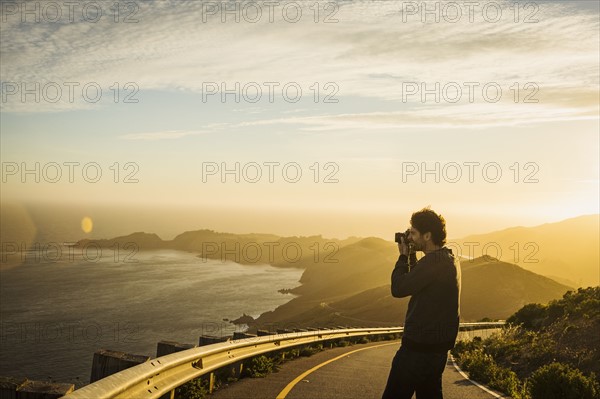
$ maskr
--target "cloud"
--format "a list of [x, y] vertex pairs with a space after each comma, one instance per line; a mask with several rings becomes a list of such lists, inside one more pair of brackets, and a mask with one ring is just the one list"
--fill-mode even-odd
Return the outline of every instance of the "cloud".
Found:
[[173, 130], [168, 131], [151, 132], [135, 133], [131, 133], [119, 136], [119, 139], [126, 140], [143, 140], [148, 141], [165, 140], [170, 140], [177, 139], [188, 136], [207, 134], [209, 131], [191, 131]]
[[[481, 7], [475, 9], [473, 23], [466, 14], [457, 22], [421, 23], [421, 15], [402, 12], [403, 0], [338, 2], [339, 8], [321, 9], [316, 24], [314, 11], [307, 2], [295, 2], [303, 5], [301, 21], [295, 23], [285, 22], [281, 7], [275, 8], [273, 22], [269, 22], [268, 7], [259, 1], [263, 14], [258, 23], [250, 23], [243, 19], [251, 14], [239, 14], [240, 22], [234, 22], [235, 15], [207, 14], [206, 1], [141, 1], [135, 16], [137, 23], [115, 23], [109, 13], [95, 24], [79, 20], [74, 23], [21, 23], [18, 15], [6, 15], [1, 30], [2, 82], [96, 82], [107, 93], [97, 105], [83, 101], [48, 103], [22, 102], [17, 94], [2, 102], [3, 112], [40, 112], [86, 108], [105, 105], [112, 99], [110, 86], [134, 82], [142, 91], [201, 93], [204, 82], [226, 82], [229, 88], [237, 82], [298, 82], [302, 87], [333, 82], [339, 86], [338, 98], [374, 99], [396, 103], [402, 111], [367, 113], [348, 110], [347, 114], [275, 119], [272, 123], [299, 123], [314, 131], [341, 128], [417, 126], [482, 126], [550, 121], [589, 119], [598, 106], [598, 15], [561, 4], [542, 4], [536, 9], [521, 9], [516, 23], [511, 1], [494, 2], [502, 5], [502, 19], [493, 23], [486, 21]], [[538, 85], [540, 104], [537, 108], [503, 101], [494, 106], [479, 100], [477, 104], [445, 104], [438, 106], [415, 99], [403, 102], [403, 83], [424, 81], [427, 85], [472, 82], [482, 85], [493, 82], [503, 87], [507, 98], [515, 82], [521, 87], [532, 82]], [[191, 133], [160, 132], [128, 135], [127, 139], [158, 139], [183, 137]], [[247, 115], [265, 111], [260, 108], [248, 109]], [[322, 23], [326, 17], [339, 20], [335, 23]], [[113, 0], [101, 3], [107, 11]], [[537, 23], [524, 23], [526, 16]], [[407, 102], [413, 109], [405, 110]]]
[[424, 128], [473, 129], [500, 126], [510, 126], [558, 121], [577, 120], [597, 120], [597, 112], [592, 108], [562, 108], [558, 110], [551, 106], [546, 106], [535, 104], [518, 104], [507, 102], [496, 104], [469, 104], [448, 106], [444, 105], [416, 108], [400, 111], [330, 114], [314, 116], [273, 118], [230, 124], [229, 128], [253, 126], [284, 125], [297, 125], [302, 130], [315, 132], [324, 131], [375, 130], [381, 129]]

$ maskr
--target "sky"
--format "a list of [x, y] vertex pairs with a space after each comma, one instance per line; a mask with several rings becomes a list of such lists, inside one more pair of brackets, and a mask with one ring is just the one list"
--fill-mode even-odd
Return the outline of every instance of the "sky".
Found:
[[294, 235], [324, 234], [338, 237], [375, 235], [386, 237], [405, 227], [412, 212], [428, 205], [452, 222], [454, 237], [520, 225], [535, 225], [598, 212], [600, 31], [598, 6], [596, 1], [482, 1], [470, 6], [468, 2], [360, 1], [283, 1], [275, 7], [266, 2], [154, 1], [120, 2], [117, 14], [112, 2], [73, 2], [70, 10], [63, 2], [2, 2], [0, 36], [0, 136], [2, 168], [1, 204], [34, 202], [73, 208], [84, 217], [100, 206], [128, 213], [150, 208], [173, 217], [149, 222], [140, 216], [126, 227], [173, 235], [178, 228]]

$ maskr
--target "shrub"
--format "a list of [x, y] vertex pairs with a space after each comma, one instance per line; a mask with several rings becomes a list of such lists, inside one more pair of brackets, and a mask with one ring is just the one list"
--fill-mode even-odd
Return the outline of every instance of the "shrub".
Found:
[[238, 375], [236, 372], [237, 366], [230, 365], [221, 368], [214, 371], [214, 389], [217, 390], [221, 388], [224, 385], [238, 380]]
[[549, 325], [555, 322], [560, 319], [564, 318], [567, 314], [567, 307], [563, 301], [558, 300], [554, 300], [549, 303], [547, 310], [547, 317], [546, 324]]
[[253, 357], [244, 367], [245, 375], [255, 378], [265, 377], [274, 370], [274, 361], [266, 356], [260, 355], [261, 356]]
[[465, 352], [473, 351], [477, 349], [482, 349], [482, 342], [481, 337], [475, 337], [471, 340], [461, 340], [457, 341], [454, 347], [451, 351], [452, 355], [460, 359], [461, 354]]
[[338, 347], [345, 347], [350, 345], [352, 344], [348, 341], [344, 339], [340, 339], [335, 342], [334, 345]]
[[295, 358], [300, 357], [300, 349], [298, 348], [293, 348], [286, 352], [286, 358], [290, 359], [294, 359]]
[[514, 371], [497, 365], [492, 357], [488, 354], [484, 353], [482, 349], [474, 349], [476, 350], [464, 351], [459, 354], [459, 362], [462, 368], [469, 372], [469, 378], [489, 386], [509, 395], [515, 399], [529, 399], [525, 388]]
[[[535, 303], [531, 303], [524, 306], [519, 310], [507, 319], [507, 323], [521, 325], [527, 329], [537, 329], [541, 327], [549, 312], [548, 307], [544, 305]], [[557, 309], [553, 308], [553, 314], [557, 312]]]
[[522, 398], [522, 385], [515, 372], [509, 369], [502, 367], [497, 366], [494, 371], [494, 374], [490, 382], [489, 386], [507, 394], [513, 398]]
[[209, 394], [209, 381], [205, 378], [200, 377], [187, 382], [181, 386], [176, 388], [175, 393], [175, 398], [188, 399], [205, 399]]
[[365, 344], [370, 342], [369, 338], [365, 336], [361, 336], [360, 339], [358, 339], [357, 343], [361, 344]]
[[530, 379], [530, 391], [533, 399], [596, 399], [600, 398], [600, 387], [593, 377], [586, 377], [580, 370], [572, 368], [568, 365], [556, 362], [541, 367], [534, 372]]
[[311, 356], [316, 353], [322, 350], [322, 345], [318, 345], [315, 347], [310, 346], [302, 347], [300, 350], [300, 356], [307, 356], [305, 357]]
[[600, 311], [600, 300], [593, 298], [588, 298], [583, 301], [579, 304], [575, 310], [576, 313], [582, 314], [586, 316], [590, 317], [590, 315], [597, 315]]
[[460, 358], [462, 367], [469, 372], [469, 377], [484, 384], [488, 384], [493, 379], [495, 371], [496, 365], [491, 356], [480, 350], [476, 350], [474, 351], [464, 352]]

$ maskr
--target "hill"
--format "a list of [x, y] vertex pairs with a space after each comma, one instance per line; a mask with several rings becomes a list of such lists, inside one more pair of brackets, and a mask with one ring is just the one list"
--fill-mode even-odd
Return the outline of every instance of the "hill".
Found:
[[[397, 250], [393, 244], [377, 239], [366, 239], [340, 249], [339, 254], [340, 263], [333, 265], [324, 265], [322, 269], [315, 265], [308, 267], [301, 279], [303, 285], [291, 291], [300, 296], [272, 311], [264, 313], [249, 325], [250, 332], [275, 325], [285, 328], [292, 326], [328, 326], [335, 325], [372, 326], [394, 326], [403, 324], [409, 298], [395, 298], [391, 296], [390, 279], [392, 270], [397, 258]], [[486, 317], [493, 319], [505, 319], [527, 303], [534, 302], [546, 303], [561, 296], [573, 288], [559, 283], [551, 279], [526, 270], [518, 266], [487, 256], [471, 260], [462, 260], [461, 265], [462, 278], [461, 311], [461, 321], [476, 321]]]
[[354, 294], [369, 288], [389, 283], [389, 277], [390, 265], [394, 265], [398, 257], [397, 244], [382, 239], [370, 237], [340, 248], [332, 260], [324, 259], [317, 263], [311, 257], [303, 258], [298, 262], [299, 266], [305, 269], [300, 281], [302, 285], [291, 290], [292, 293], [299, 295], [307, 295], [312, 297], [324, 299]]
[[119, 245], [119, 247], [123, 248], [127, 245], [135, 245], [137, 249], [142, 250], [162, 249], [167, 248], [167, 244], [157, 235], [152, 233], [136, 232], [125, 236], [121, 236], [110, 239], [83, 239], [76, 242], [75, 246], [80, 247], [85, 247], [93, 244], [102, 248], [110, 248]]
[[467, 256], [478, 257], [484, 255], [483, 250], [485, 246], [487, 254], [504, 261], [513, 263], [533, 272], [553, 278], [560, 282], [573, 281], [576, 287], [596, 286], [600, 284], [599, 255], [600, 229], [599, 214], [582, 216], [532, 227], [515, 227], [489, 233], [469, 236], [459, 239], [449, 240], [449, 245]]
[[188, 231], [178, 235], [172, 240], [163, 240], [155, 234], [139, 232], [110, 239], [86, 239], [80, 240], [75, 244], [79, 247], [94, 244], [103, 248], [110, 248], [117, 244], [121, 246], [135, 244], [139, 250], [171, 249], [198, 253], [199, 258], [233, 261], [237, 263], [249, 265], [254, 264], [269, 264], [279, 267], [305, 267], [306, 261], [311, 259], [334, 260], [336, 254], [340, 248], [360, 240], [356, 237], [350, 237], [344, 240], [324, 238], [320, 235], [301, 237], [294, 236], [288, 237], [260, 233], [242, 234], [225, 233], [205, 230]]
[[[199, 253], [199, 257], [214, 259], [225, 259], [245, 264], [269, 264], [279, 267], [295, 267], [304, 269], [299, 286], [294, 288], [280, 287], [282, 292], [296, 294], [296, 298], [272, 311], [266, 312], [249, 325], [252, 331], [274, 323], [304, 325], [397, 325], [403, 322], [409, 298], [393, 298], [390, 293], [390, 274], [399, 254], [396, 243], [373, 237], [366, 238], [326, 239], [321, 236], [297, 237], [285, 237], [269, 234], [236, 234], [216, 232], [211, 230], [185, 231], [170, 241], [164, 241], [154, 234], [138, 233], [107, 240], [80, 240], [79, 245], [94, 241], [99, 245], [109, 247], [117, 243], [137, 242], [141, 249], [159, 249], [168, 248]], [[449, 240], [448, 246], [461, 258], [462, 280], [461, 313], [463, 321], [475, 321], [483, 318], [504, 319], [526, 304], [532, 302], [546, 303], [561, 296], [567, 291], [578, 287], [570, 281], [592, 280], [598, 273], [598, 215], [589, 215], [534, 227], [516, 227], [486, 234], [469, 236], [459, 240]], [[498, 259], [487, 254], [467, 259], [468, 247], [479, 251], [486, 246], [492, 251], [500, 249]]]

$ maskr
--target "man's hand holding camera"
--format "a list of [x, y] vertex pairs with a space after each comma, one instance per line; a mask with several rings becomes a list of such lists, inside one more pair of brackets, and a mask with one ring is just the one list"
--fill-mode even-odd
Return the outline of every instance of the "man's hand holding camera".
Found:
[[406, 232], [402, 233], [396, 233], [395, 236], [395, 241], [398, 243], [398, 247], [401, 255], [409, 255], [412, 249], [412, 243], [410, 239], [410, 229], [407, 229]]
[[401, 243], [398, 243], [398, 247], [401, 254], [404, 255], [409, 255], [409, 247], [405, 242], [403, 236], [401, 239]]

